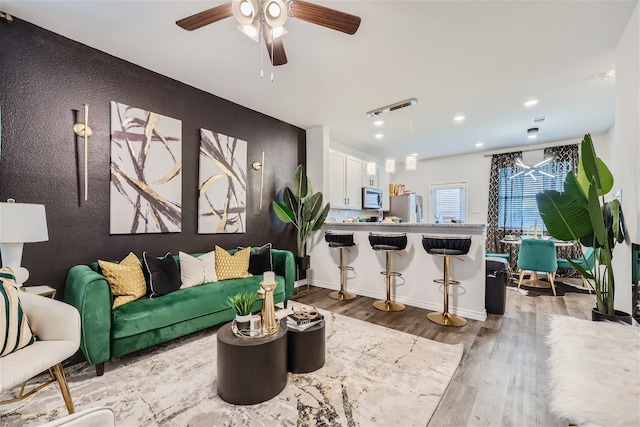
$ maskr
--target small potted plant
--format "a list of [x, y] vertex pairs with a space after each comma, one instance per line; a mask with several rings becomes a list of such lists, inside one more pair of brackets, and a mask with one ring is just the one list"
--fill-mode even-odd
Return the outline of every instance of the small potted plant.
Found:
[[258, 298], [257, 292], [244, 292], [246, 293], [241, 293], [228, 297], [229, 304], [236, 314], [236, 324], [239, 330], [250, 330], [250, 322], [253, 306]]

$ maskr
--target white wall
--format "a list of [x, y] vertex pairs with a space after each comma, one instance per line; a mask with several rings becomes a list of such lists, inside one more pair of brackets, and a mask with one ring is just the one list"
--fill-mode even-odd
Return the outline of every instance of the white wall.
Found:
[[640, 110], [639, 106], [640, 94], [640, 25], [639, 6], [637, 6], [618, 44], [616, 51], [616, 100], [615, 129], [613, 133], [611, 154], [612, 158], [611, 168], [614, 175], [614, 192], [618, 189], [622, 191], [621, 202], [626, 221], [628, 241], [616, 247], [613, 260], [616, 280], [615, 308], [632, 314], [631, 281], [631, 242], [640, 243], [640, 123]]

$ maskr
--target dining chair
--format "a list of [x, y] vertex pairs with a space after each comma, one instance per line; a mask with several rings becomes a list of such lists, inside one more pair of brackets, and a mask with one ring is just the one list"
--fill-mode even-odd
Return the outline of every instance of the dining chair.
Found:
[[523, 239], [518, 254], [517, 266], [520, 271], [518, 286], [519, 290], [523, 281], [524, 275], [526, 271], [531, 271], [531, 278], [536, 281], [538, 272], [546, 272], [554, 295], [556, 295], [555, 284], [555, 276], [558, 266], [555, 243], [551, 240], [535, 239]]
[[[595, 250], [589, 246], [583, 253], [583, 257], [572, 259], [570, 260], [572, 261], [588, 271], [593, 269], [595, 258]], [[561, 258], [557, 258], [558, 268], [575, 269], [571, 263], [567, 259]], [[581, 275], [583, 286], [588, 289], [589, 293], [591, 293], [592, 288], [591, 284], [585, 277]]]

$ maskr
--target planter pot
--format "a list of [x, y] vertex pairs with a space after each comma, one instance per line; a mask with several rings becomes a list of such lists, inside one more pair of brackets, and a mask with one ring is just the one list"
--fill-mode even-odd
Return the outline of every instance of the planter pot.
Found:
[[599, 312], [596, 308], [592, 308], [592, 321], [610, 321], [622, 323], [632, 324], [632, 316], [626, 312], [615, 310], [615, 314], [611, 315]]
[[303, 257], [295, 256], [296, 268], [296, 280], [302, 280], [307, 278], [307, 271], [310, 267], [310, 257], [311, 256], [307, 255]]
[[249, 331], [250, 329], [250, 325], [251, 315], [236, 315], [236, 325], [239, 331]]

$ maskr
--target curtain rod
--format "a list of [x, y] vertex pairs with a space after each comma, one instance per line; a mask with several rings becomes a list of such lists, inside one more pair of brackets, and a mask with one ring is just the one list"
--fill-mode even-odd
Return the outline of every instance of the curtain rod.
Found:
[[514, 148], [507, 151], [496, 152], [489, 154], [485, 154], [484, 157], [491, 157], [494, 155], [505, 154], [514, 152], [518, 151], [523, 152], [538, 151], [553, 147], [559, 147], [571, 145], [575, 145], [575, 143], [567, 143], [569, 144], [553, 145], [546, 145], [540, 146], [536, 148], [520, 149]]

